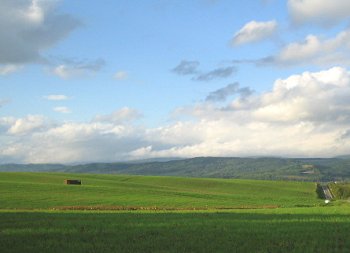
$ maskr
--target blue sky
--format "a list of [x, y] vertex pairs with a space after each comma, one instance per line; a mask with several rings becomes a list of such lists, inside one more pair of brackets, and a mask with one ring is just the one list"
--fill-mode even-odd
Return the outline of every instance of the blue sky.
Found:
[[212, 0], [177, 1], [171, 0], [133, 1], [0, 0], [0, 163], [15, 162], [72, 162], [113, 161], [159, 157], [230, 156], [314, 156], [327, 157], [349, 153], [350, 79], [348, 68], [350, 48], [350, 3], [346, 0], [255, 0], [243, 2], [238, 1]]

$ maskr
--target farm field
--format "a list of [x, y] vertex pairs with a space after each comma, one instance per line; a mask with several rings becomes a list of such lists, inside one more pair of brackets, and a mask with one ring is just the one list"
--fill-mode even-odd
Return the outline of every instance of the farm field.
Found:
[[[276, 181], [225, 179], [203, 179], [168, 177], [132, 176], [84, 174], [44, 173], [0, 173], [0, 205], [2, 209], [47, 209], [73, 207], [102, 206], [106, 208], [126, 207], [147, 208], [188, 209], [248, 208], [312, 206], [319, 205], [323, 201], [316, 198], [315, 183]], [[73, 178], [82, 179], [82, 186], [64, 184], [65, 178]]]
[[[207, 179], [102, 175], [35, 173], [0, 173], [0, 242], [1, 252], [349, 252], [350, 246], [348, 235], [350, 228], [350, 207], [346, 202], [336, 201], [325, 207], [323, 201], [317, 198], [314, 183], [242, 180]], [[65, 178], [75, 178], [82, 179], [83, 185], [79, 186], [62, 184]]]

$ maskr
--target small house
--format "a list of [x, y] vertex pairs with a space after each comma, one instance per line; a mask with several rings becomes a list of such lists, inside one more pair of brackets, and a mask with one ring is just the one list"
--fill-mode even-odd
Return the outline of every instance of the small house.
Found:
[[81, 180], [73, 179], [65, 179], [64, 182], [65, 184], [70, 185], [81, 185], [82, 184]]

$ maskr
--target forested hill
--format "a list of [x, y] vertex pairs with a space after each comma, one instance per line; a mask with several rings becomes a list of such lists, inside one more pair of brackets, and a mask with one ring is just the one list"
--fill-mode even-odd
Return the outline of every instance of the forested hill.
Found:
[[117, 163], [93, 163], [77, 165], [45, 164], [6, 164], [0, 165], [0, 171], [21, 171], [44, 172], [94, 173], [109, 174], [123, 174], [146, 175], [198, 177], [231, 178], [260, 179], [283, 180], [320, 181], [350, 180], [350, 157], [326, 158], [310, 158], [306, 159], [298, 158], [241, 158], [229, 157], [225, 158], [221, 157], [198, 157], [198, 158], [164, 161], [145, 161]]

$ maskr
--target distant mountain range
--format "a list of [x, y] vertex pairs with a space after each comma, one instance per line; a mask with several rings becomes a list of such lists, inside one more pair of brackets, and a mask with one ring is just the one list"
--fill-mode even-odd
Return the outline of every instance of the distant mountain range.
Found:
[[54, 172], [77, 173], [119, 174], [145, 175], [164, 176], [198, 177], [219, 178], [233, 178], [283, 180], [318, 181], [335, 181], [350, 180], [350, 156], [343, 156], [334, 158], [283, 158], [263, 157], [251, 158], [229, 157], [201, 157], [186, 159], [172, 158], [146, 160], [126, 162], [108, 163], [94, 163], [74, 165], [52, 164], [6, 164], [0, 165], [0, 171], [27, 172]]

